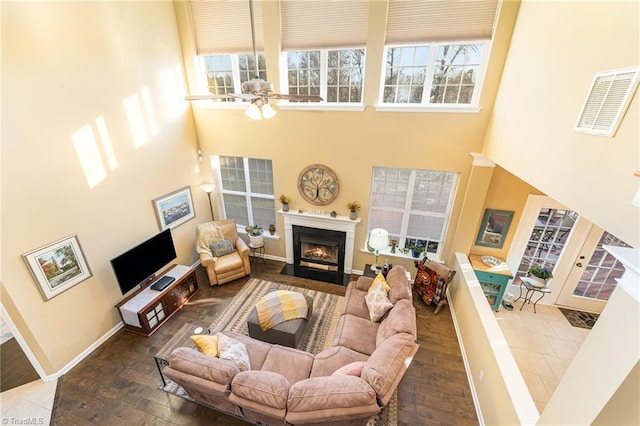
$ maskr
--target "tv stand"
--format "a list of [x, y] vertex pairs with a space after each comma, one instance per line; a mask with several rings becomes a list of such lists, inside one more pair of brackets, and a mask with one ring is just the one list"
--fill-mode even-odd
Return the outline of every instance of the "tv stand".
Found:
[[[165, 270], [153, 281], [126, 298], [116, 305], [126, 330], [148, 337], [176, 313], [199, 291], [194, 268], [187, 266], [174, 264]], [[152, 289], [155, 282], [174, 279], [164, 289], [158, 290]]]

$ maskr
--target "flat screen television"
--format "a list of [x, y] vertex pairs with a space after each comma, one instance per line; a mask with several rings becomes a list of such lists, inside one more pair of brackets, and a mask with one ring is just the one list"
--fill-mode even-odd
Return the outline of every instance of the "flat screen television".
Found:
[[155, 273], [167, 265], [177, 257], [170, 229], [168, 228], [111, 260], [111, 265], [116, 277], [118, 284], [123, 295], [144, 282], [153, 277]]

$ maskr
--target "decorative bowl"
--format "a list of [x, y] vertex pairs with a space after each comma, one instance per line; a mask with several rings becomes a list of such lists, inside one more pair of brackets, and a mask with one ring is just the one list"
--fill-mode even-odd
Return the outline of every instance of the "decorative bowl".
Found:
[[482, 262], [487, 265], [492, 267], [495, 266], [496, 266], [502, 263], [502, 261], [492, 256], [482, 256], [481, 259]]

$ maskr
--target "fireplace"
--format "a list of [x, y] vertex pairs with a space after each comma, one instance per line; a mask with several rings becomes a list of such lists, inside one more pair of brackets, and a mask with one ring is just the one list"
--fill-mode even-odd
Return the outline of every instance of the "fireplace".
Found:
[[345, 232], [314, 228], [292, 225], [294, 258], [293, 267], [295, 276], [342, 284], [344, 280], [344, 259], [346, 236]]
[[352, 220], [345, 216], [331, 217], [327, 215], [308, 214], [296, 212], [282, 212], [285, 222], [285, 237], [287, 256], [287, 265], [281, 272], [288, 275], [345, 285], [349, 282], [353, 260], [355, 228], [360, 219]]

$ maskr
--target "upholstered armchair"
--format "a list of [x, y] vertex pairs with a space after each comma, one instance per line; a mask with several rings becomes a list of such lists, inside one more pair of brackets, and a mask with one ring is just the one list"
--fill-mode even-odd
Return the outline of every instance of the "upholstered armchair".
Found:
[[196, 229], [197, 249], [202, 266], [206, 269], [211, 286], [227, 283], [250, 274], [251, 270], [249, 256], [250, 250], [245, 241], [238, 237], [235, 219], [225, 219], [206, 223], [198, 225]]

